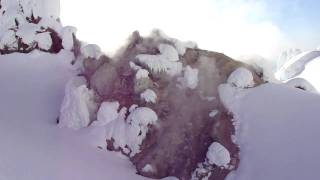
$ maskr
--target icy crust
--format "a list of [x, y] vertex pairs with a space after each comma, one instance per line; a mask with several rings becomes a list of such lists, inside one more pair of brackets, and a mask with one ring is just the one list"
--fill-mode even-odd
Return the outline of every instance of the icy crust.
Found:
[[115, 142], [112, 144], [116, 149], [121, 148], [123, 152], [131, 157], [140, 152], [140, 146], [147, 135], [148, 131], [150, 125], [154, 125], [158, 119], [157, 114], [151, 109], [147, 107], [138, 107], [133, 110], [126, 119], [127, 108], [121, 108], [116, 119], [107, 124], [106, 129], [107, 127], [107, 139], [111, 139]]
[[14, 52], [22, 52], [26, 53], [36, 49], [53, 53], [58, 53], [63, 48], [67, 50], [71, 50], [73, 46], [73, 36], [75, 32], [75, 28], [69, 27], [62, 27], [62, 26], [58, 19], [59, 15], [59, 0], [22, 0], [24, 1], [16, 0], [2, 0], [0, 12], [1, 16], [0, 21], [0, 54], [6, 54]]
[[81, 128], [86, 127], [90, 124], [91, 120], [90, 120], [92, 115], [95, 108], [94, 97], [94, 92], [88, 89], [85, 84], [83, 79], [77, 78], [73, 78], [75, 79], [70, 80], [66, 86], [65, 91], [65, 96], [62, 103], [60, 111], [59, 123], [59, 127], [66, 127], [71, 128], [76, 130]]

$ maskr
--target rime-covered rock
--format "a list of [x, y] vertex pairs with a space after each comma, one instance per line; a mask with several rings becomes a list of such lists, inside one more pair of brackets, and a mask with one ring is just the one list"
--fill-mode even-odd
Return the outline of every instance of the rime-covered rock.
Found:
[[[82, 49], [82, 60], [78, 60], [83, 66], [82, 76], [87, 80], [87, 85], [95, 94], [97, 104], [99, 104], [96, 119], [91, 119], [93, 125], [105, 127], [106, 133], [105, 137], [107, 149], [121, 152], [128, 156], [137, 169], [138, 173], [144, 176], [155, 178], [176, 177], [180, 179], [200, 179], [205, 177], [211, 179], [223, 179], [232, 170], [237, 167], [239, 150], [232, 140], [232, 136], [235, 131], [232, 122], [232, 117], [221, 102], [219, 96], [218, 86], [223, 83], [227, 83], [229, 77], [229, 83], [245, 87], [251, 87], [261, 83], [262, 81], [251, 67], [228, 57], [223, 54], [198, 49], [193, 43], [184, 43], [164, 35], [159, 31], [155, 31], [148, 37], [141, 37], [138, 32], [133, 33], [128, 42], [113, 58], [101, 55], [98, 47], [90, 45], [86, 50]], [[247, 77], [246, 82], [240, 82], [235, 78], [239, 75]], [[230, 78], [229, 75], [238, 69], [239, 73], [235, 72]]]

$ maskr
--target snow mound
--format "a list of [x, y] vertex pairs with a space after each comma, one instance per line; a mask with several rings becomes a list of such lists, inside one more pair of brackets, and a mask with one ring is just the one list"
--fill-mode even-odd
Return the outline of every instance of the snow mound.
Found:
[[93, 125], [100, 126], [104, 126], [113, 121], [117, 119], [119, 115], [118, 110], [120, 106], [121, 105], [117, 102], [103, 102], [100, 107], [97, 113], [97, 121], [95, 121], [94, 120]]
[[101, 50], [99, 46], [95, 44], [89, 44], [81, 48], [81, 52], [84, 57], [87, 58], [92, 58], [97, 59], [102, 55]]
[[75, 78], [75, 79], [70, 80], [66, 86], [65, 92], [65, 96], [62, 103], [60, 112], [59, 123], [59, 127], [66, 127], [71, 128], [76, 130], [81, 128], [86, 127], [90, 124], [92, 112], [95, 107], [95, 104], [93, 100], [93, 91], [89, 90], [84, 83], [82, 79]]
[[226, 179], [229, 180], [247, 180], [251, 179], [268, 180], [279, 180], [288, 179], [292, 180], [311, 179], [318, 179], [319, 166], [317, 165], [320, 160], [320, 156], [317, 155], [320, 150], [320, 146], [317, 142], [317, 137], [320, 137], [320, 133], [318, 127], [320, 123], [319, 119], [320, 115], [319, 109], [320, 105], [320, 96], [317, 94], [286, 87], [282, 85], [273, 84], [269, 83], [255, 88], [245, 90], [239, 93], [244, 94], [239, 98], [235, 98], [234, 102], [237, 108], [232, 109], [233, 116], [240, 126], [236, 132], [237, 142], [240, 147], [240, 163], [238, 169]]
[[232, 72], [227, 81], [230, 84], [236, 87], [240, 88], [244, 88], [253, 87], [254, 85], [253, 76], [251, 72], [245, 68], [241, 67]]
[[300, 78], [295, 78], [293, 79], [292, 79], [285, 83], [285, 85], [286, 85], [290, 87], [297, 88], [307, 91], [315, 93], [317, 93], [317, 91], [307, 80]]
[[140, 152], [140, 146], [145, 138], [149, 129], [149, 125], [154, 125], [158, 119], [157, 115], [152, 109], [145, 107], [138, 107], [133, 110], [125, 120], [127, 109], [123, 108], [120, 110], [118, 118], [107, 125], [107, 139], [113, 139], [114, 141], [113, 145], [116, 149], [121, 147], [125, 154], [127, 154], [131, 157]]
[[35, 36], [35, 40], [37, 43], [40, 49], [42, 49], [48, 51], [52, 46], [52, 41], [51, 36], [49, 32], [44, 32], [46, 33], [40, 33]]
[[143, 69], [138, 69], [138, 70], [135, 77], [136, 77], [136, 79], [148, 78], [149, 76], [149, 72], [147, 70]]
[[231, 160], [229, 151], [223, 146], [219, 143], [215, 142], [211, 144], [208, 150], [207, 155], [208, 162], [211, 164], [214, 164], [220, 167], [225, 167], [226, 169], [230, 161]]
[[77, 29], [75, 27], [69, 26], [67, 26], [63, 28], [61, 33], [62, 41], [62, 45], [64, 48], [64, 49], [68, 50], [72, 50], [72, 49], [74, 46], [74, 39], [73, 35], [76, 34]]
[[179, 61], [179, 57], [178, 53], [174, 47], [170, 45], [166, 44], [160, 44], [158, 48], [161, 54], [157, 55], [141, 54], [136, 56], [136, 57], [139, 61], [141, 63], [145, 64], [152, 72], [157, 73], [165, 72], [173, 76], [178, 74], [181, 72], [182, 68], [182, 63], [177, 61]]
[[143, 93], [141, 93], [140, 97], [141, 95], [141, 99], [142, 99], [146, 102], [148, 102], [155, 103], [157, 98], [157, 97], [156, 93], [152, 90], [150, 89], [145, 90]]

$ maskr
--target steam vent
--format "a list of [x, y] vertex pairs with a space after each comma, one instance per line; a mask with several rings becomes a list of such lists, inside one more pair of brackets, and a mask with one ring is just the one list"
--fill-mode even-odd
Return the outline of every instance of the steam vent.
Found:
[[[239, 161], [239, 149], [232, 139], [235, 129], [233, 125], [233, 115], [227, 111], [219, 97], [219, 84], [228, 83], [239, 88], [248, 88], [262, 83], [262, 81], [252, 68], [244, 64], [219, 53], [198, 49], [195, 43], [189, 42], [184, 42], [168, 37], [156, 29], [149, 37], [141, 37], [138, 32], [134, 32], [126, 44], [115, 56], [111, 58], [101, 53], [98, 46], [90, 44], [82, 47], [75, 64], [81, 68], [79, 75], [67, 85], [66, 94], [60, 115], [59, 126], [77, 129], [89, 126], [96, 126], [105, 127], [106, 131], [105, 138], [105, 144], [101, 147], [113, 151], [118, 151], [129, 157], [130, 161], [135, 165], [138, 173], [143, 176], [153, 178], [162, 178], [173, 176], [182, 180], [193, 179], [224, 179], [229, 172], [237, 168]], [[228, 77], [233, 71], [239, 71], [251, 77], [251, 82], [243, 87]], [[75, 107], [71, 104], [76, 101], [82, 101], [82, 106]]]

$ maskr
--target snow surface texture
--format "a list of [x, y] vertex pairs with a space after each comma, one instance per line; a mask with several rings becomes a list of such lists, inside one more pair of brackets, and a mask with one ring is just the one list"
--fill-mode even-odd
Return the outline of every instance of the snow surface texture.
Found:
[[220, 167], [225, 167], [226, 169], [230, 161], [231, 160], [229, 151], [223, 146], [219, 143], [215, 142], [210, 145], [207, 153], [207, 157], [208, 161], [210, 164], [214, 164]]
[[86, 127], [90, 124], [90, 120], [95, 109], [96, 104], [93, 99], [94, 97], [94, 92], [88, 89], [86, 86], [85, 80], [77, 77], [70, 80], [66, 86], [65, 92], [65, 96], [62, 103], [60, 112], [59, 127], [66, 127], [71, 128], [76, 130], [81, 128]]
[[281, 180], [288, 179], [292, 180], [311, 179], [318, 179], [318, 173], [320, 169], [318, 165], [320, 158], [318, 154], [320, 147], [317, 141], [317, 137], [320, 137], [320, 131], [317, 129], [320, 124], [319, 118], [320, 96], [316, 94], [303, 91], [293, 88], [289, 88], [284, 85], [266, 84], [255, 88], [244, 90], [238, 90], [233, 87], [224, 85], [223, 88], [225, 95], [220, 95], [224, 103], [233, 114], [237, 125], [236, 136], [236, 140], [240, 147], [240, 164], [238, 170], [228, 176], [227, 180], [249, 180], [253, 179], [266, 180]]
[[135, 170], [128, 160], [124, 157], [112, 152], [102, 151], [97, 148], [100, 139], [105, 141], [104, 132], [104, 128], [92, 127], [87, 128], [77, 131], [70, 131], [70, 129], [61, 128], [57, 128], [56, 121], [64, 94], [64, 89], [67, 82], [71, 77], [75, 75], [70, 63], [74, 57], [72, 53], [63, 51], [56, 55], [46, 54], [34, 51], [29, 54], [13, 54], [0, 56], [0, 81], [2, 86], [0, 89], [0, 138], [1, 145], [0, 152], [0, 180], [68, 180], [72, 179], [83, 180], [103, 180], [110, 179], [129, 180], [127, 179], [135, 180], [148, 179], [135, 174]]

